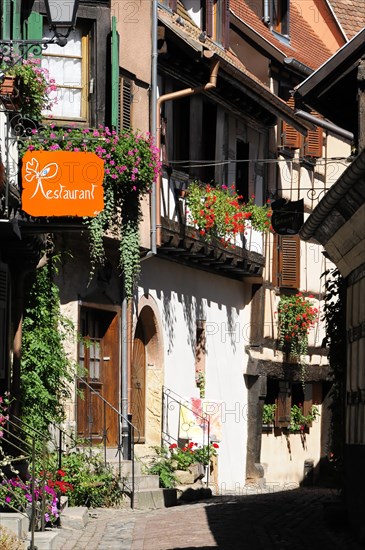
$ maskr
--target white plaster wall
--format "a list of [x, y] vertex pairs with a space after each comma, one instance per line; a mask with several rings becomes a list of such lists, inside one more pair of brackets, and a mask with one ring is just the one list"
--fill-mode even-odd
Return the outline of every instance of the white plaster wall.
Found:
[[245, 481], [246, 459], [247, 421], [246, 415], [247, 393], [243, 375], [246, 369], [247, 359], [244, 349], [246, 332], [249, 328], [249, 304], [250, 287], [239, 282], [164, 260], [154, 258], [143, 263], [139, 289], [139, 296], [150, 294], [158, 305], [163, 325], [165, 386], [185, 398], [200, 397], [195, 382], [194, 345], [197, 319], [206, 319], [206, 399], [219, 405], [222, 424], [222, 440], [220, 444], [218, 466], [219, 485], [230, 490]]
[[[303, 480], [304, 464], [305, 460], [313, 459], [315, 468], [319, 464], [320, 458], [321, 426], [321, 416], [312, 425], [308, 433], [302, 435], [298, 433], [287, 435], [280, 431], [280, 434], [275, 435], [274, 432], [262, 434], [261, 445], [261, 463], [265, 469], [265, 476], [266, 482], [270, 485], [275, 485], [278, 489], [290, 484], [298, 484]], [[320, 414], [322, 410], [322, 405], [318, 405]]]

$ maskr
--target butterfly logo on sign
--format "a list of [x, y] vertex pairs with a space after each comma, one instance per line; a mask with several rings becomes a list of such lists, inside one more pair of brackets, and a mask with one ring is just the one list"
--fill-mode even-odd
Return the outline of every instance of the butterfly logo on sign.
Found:
[[43, 188], [42, 181], [43, 180], [54, 178], [58, 172], [58, 165], [55, 163], [50, 163], [45, 166], [40, 172], [39, 169], [39, 163], [34, 157], [31, 161], [26, 163], [26, 167], [25, 180], [28, 182], [32, 182], [36, 177], [37, 181], [37, 185], [33, 194], [30, 198], [31, 200], [37, 194], [40, 189], [43, 195], [47, 198]]
[[95, 216], [104, 209], [104, 193], [103, 189], [104, 169], [104, 161], [95, 154], [90, 152], [48, 151], [41, 150], [39, 151], [27, 151], [23, 157], [22, 176], [22, 210], [33, 216]]

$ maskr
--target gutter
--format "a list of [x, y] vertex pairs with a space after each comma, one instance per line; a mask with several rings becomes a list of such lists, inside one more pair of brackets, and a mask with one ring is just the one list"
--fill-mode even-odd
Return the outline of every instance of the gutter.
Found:
[[301, 110], [295, 110], [294, 113], [295, 115], [308, 121], [313, 123], [314, 125], [318, 126], [338, 135], [348, 141], [353, 142], [354, 140], [354, 134], [343, 128], [323, 119], [320, 119], [313, 115], [305, 111]]

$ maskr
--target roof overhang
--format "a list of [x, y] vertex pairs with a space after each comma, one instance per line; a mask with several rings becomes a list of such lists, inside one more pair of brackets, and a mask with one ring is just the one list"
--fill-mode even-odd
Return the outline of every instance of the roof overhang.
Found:
[[219, 77], [223, 78], [228, 81], [231, 85], [239, 89], [259, 105], [275, 116], [280, 118], [289, 124], [302, 134], [306, 136], [308, 129], [313, 129], [313, 125], [310, 122], [298, 120], [293, 111], [284, 101], [274, 94], [253, 75], [238, 62], [233, 61], [233, 55], [229, 56], [220, 48], [207, 40], [203, 43], [199, 42], [198, 37], [194, 36], [192, 31], [189, 32], [175, 22], [170, 15], [163, 10], [158, 10], [158, 19], [169, 29], [178, 40], [182, 41], [185, 47], [188, 46], [193, 56], [200, 58], [203, 62], [207, 63], [204, 57], [208, 51], [213, 56], [220, 58], [220, 66]]
[[357, 128], [357, 114], [353, 108], [354, 101], [357, 93], [357, 68], [361, 58], [365, 51], [365, 27], [350, 41], [341, 48], [327, 61], [297, 87], [294, 95], [297, 105], [302, 103], [316, 110], [340, 126], [356, 134]]

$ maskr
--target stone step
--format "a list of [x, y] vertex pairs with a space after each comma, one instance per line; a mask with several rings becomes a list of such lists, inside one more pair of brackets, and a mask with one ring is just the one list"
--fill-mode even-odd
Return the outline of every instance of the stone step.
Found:
[[[134, 481], [134, 485], [135, 491], [138, 491], [150, 489], [159, 489], [159, 476], [155, 475], [149, 475], [136, 475]], [[122, 481], [119, 485], [122, 490], [131, 490], [132, 486], [132, 477], [126, 479], [124, 483]]]
[[89, 517], [88, 512], [88, 507], [73, 507], [67, 506], [69, 507], [65, 508], [61, 515], [60, 522], [61, 520], [61, 526], [64, 527], [74, 529], [83, 529], [86, 525], [88, 521]]
[[[121, 473], [123, 477], [130, 477], [132, 474], [132, 461], [128, 460], [121, 460]], [[112, 457], [108, 460], [108, 464], [112, 467], [114, 472], [117, 474], [119, 473], [119, 463], [117, 458], [113, 459]], [[141, 463], [137, 461], [134, 461], [134, 469], [135, 475], [141, 475], [142, 473]]]
[[[58, 537], [59, 531], [54, 529], [50, 529], [43, 532], [34, 532], [34, 547], [38, 550], [54, 550], [56, 547], [56, 540]], [[31, 535], [29, 532], [27, 538], [27, 543], [30, 543], [31, 541]], [[26, 548], [29, 548], [28, 544], [26, 546]]]
[[138, 510], [151, 509], [156, 509], [175, 506], [177, 505], [177, 492], [175, 488], [171, 489], [159, 488], [161, 489], [143, 490], [137, 491], [134, 496], [134, 509]]
[[29, 519], [27, 515], [19, 512], [2, 512], [0, 515], [0, 525], [4, 527], [16, 535], [20, 539], [24, 539], [28, 533], [29, 525]]

